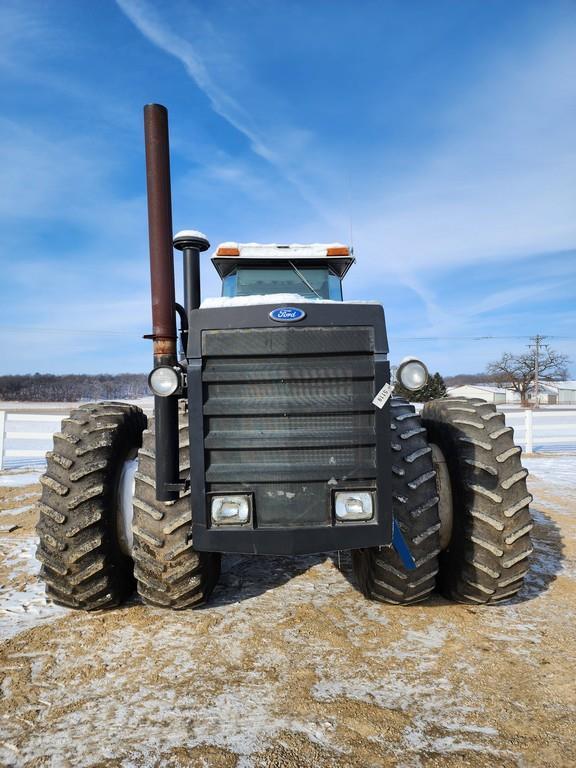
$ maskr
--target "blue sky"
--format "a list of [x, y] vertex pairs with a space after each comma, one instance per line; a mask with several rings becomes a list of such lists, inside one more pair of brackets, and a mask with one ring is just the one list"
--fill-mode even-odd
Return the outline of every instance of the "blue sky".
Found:
[[[541, 333], [576, 363], [576, 3], [560, 1], [501, 0], [315, 0], [112, 1], [2, 0], [0, 7], [0, 373], [148, 371], [151, 361], [151, 344], [140, 337], [151, 330], [142, 126], [142, 104], [159, 101], [170, 109], [175, 229], [200, 228], [212, 241], [308, 242], [353, 240], [357, 262], [347, 278], [346, 299], [377, 299], [385, 305], [393, 360], [415, 353], [444, 374], [478, 371], [506, 350], [521, 351], [532, 334]], [[203, 296], [219, 295], [219, 283], [208, 259], [204, 259]]]

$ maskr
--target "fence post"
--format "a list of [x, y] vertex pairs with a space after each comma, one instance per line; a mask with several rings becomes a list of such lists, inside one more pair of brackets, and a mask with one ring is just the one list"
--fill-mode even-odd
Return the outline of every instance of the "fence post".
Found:
[[529, 408], [525, 410], [525, 440], [526, 448], [525, 446], [526, 453], [533, 453], [533, 411]]
[[4, 450], [5, 434], [5, 421], [6, 411], [0, 411], [0, 470], [4, 469], [3, 468]]

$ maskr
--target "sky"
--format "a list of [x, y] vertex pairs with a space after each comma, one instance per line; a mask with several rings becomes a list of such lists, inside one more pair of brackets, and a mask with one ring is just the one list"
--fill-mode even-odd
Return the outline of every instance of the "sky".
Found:
[[[351, 242], [357, 261], [345, 280], [345, 298], [378, 300], [385, 307], [392, 362], [414, 354], [445, 375], [480, 371], [506, 351], [521, 352], [537, 332], [572, 359], [571, 374], [576, 377], [576, 4], [573, 0], [314, 0], [104, 0], [94, 3], [65, 0], [0, 1], [0, 374], [148, 372], [152, 359], [151, 342], [141, 339], [151, 328], [142, 109], [150, 101], [167, 105], [170, 118], [174, 230], [201, 229], [215, 248], [219, 242]], [[202, 256], [202, 296], [220, 295], [219, 281], [207, 255]], [[178, 285], [181, 259], [175, 252]]]

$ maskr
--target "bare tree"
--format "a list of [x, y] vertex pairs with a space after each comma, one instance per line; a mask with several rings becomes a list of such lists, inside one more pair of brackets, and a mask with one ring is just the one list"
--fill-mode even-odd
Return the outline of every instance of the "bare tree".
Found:
[[538, 357], [534, 348], [520, 354], [504, 353], [500, 359], [487, 365], [487, 374], [494, 382], [511, 387], [515, 391], [519, 393], [522, 405], [526, 406], [528, 402], [528, 393], [535, 380], [537, 371], [539, 379], [543, 381], [560, 380], [566, 380], [568, 376], [567, 365], [569, 361], [568, 356], [543, 345], [538, 349]]

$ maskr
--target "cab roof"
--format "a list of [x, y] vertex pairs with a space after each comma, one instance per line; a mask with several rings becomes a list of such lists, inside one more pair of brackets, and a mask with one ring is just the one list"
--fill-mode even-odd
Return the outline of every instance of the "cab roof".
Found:
[[266, 263], [269, 265], [275, 261], [282, 262], [292, 261], [301, 265], [318, 266], [328, 265], [341, 280], [355, 260], [349, 247], [341, 243], [289, 244], [291, 245], [248, 243], [226, 242], [219, 245], [212, 257], [213, 264], [222, 279], [232, 272], [238, 265], [243, 264], [253, 266]]

